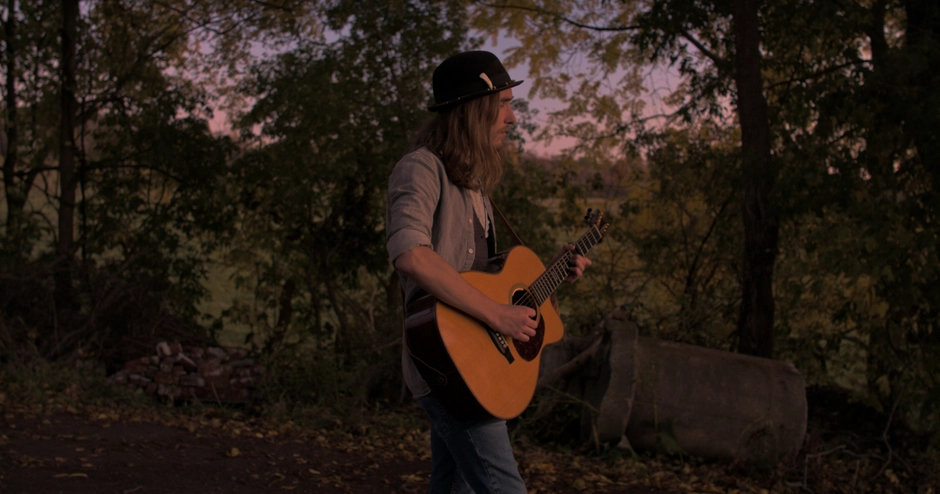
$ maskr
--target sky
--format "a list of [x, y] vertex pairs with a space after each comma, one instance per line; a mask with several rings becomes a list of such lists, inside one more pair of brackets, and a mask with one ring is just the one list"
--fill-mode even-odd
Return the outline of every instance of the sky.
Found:
[[[661, 99], [674, 91], [679, 81], [678, 73], [667, 68], [651, 68], [645, 79], [645, 84], [649, 91], [646, 101], [645, 115], [665, 114], [670, 112]], [[560, 101], [549, 99], [529, 98], [529, 94], [533, 81], [532, 77], [527, 73], [527, 68], [523, 65], [507, 69], [513, 79], [523, 79], [523, 83], [514, 89], [514, 97], [528, 100], [530, 108], [539, 111], [536, 120], [541, 126], [546, 125], [548, 112], [562, 109], [563, 105]], [[526, 137], [526, 150], [544, 156], [556, 155], [562, 150], [576, 144], [576, 140], [572, 138], [555, 138], [550, 145], [536, 141], [532, 138]], [[480, 48], [494, 53], [502, 60], [511, 47], [518, 46], [517, 41], [501, 36], [496, 43], [489, 41]], [[614, 74], [613, 79], [618, 81], [624, 74], [619, 72]]]
[[[523, 83], [513, 89], [515, 98], [528, 100], [530, 109], [537, 110], [536, 121], [540, 126], [546, 126], [548, 113], [563, 108], [562, 102], [550, 99], [530, 98], [529, 93], [533, 83], [532, 77], [528, 74], [526, 66], [522, 65], [507, 69], [513, 79], [523, 79]], [[655, 88], [670, 90], [675, 85], [677, 78], [666, 70], [658, 70], [650, 73], [647, 83], [649, 87], [653, 89], [647, 102], [647, 113], [665, 113], [664, 106], [660, 99], [662, 93]], [[538, 142], [531, 136], [525, 136], [526, 142], [524, 147], [528, 151], [543, 156], [550, 156], [559, 154], [562, 150], [576, 144], [576, 140], [572, 138], [554, 138], [550, 144]], [[495, 53], [501, 60], [506, 58], [506, 54], [510, 48], [519, 45], [514, 40], [501, 36], [496, 42], [492, 42], [492, 38], [486, 38], [487, 42], [480, 48]], [[227, 114], [222, 109], [216, 109], [213, 119], [209, 123], [211, 131], [219, 134], [228, 132], [230, 127]]]

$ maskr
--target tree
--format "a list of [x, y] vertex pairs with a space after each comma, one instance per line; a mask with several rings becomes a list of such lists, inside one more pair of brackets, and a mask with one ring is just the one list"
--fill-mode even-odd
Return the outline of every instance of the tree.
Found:
[[6, 149], [4, 155], [4, 168], [3, 173], [4, 189], [7, 193], [7, 231], [18, 229], [19, 219], [18, 214], [22, 207], [19, 203], [24, 200], [16, 194], [10, 194], [14, 189], [14, 179], [12, 166], [17, 162], [18, 143], [17, 82], [17, 48], [16, 39], [17, 33], [16, 0], [8, 0], [6, 18], [4, 22], [5, 58], [5, 108], [7, 113], [6, 118]]
[[736, 89], [736, 107], [741, 130], [741, 152], [742, 156], [744, 237], [742, 299], [738, 329], [740, 341], [739, 349], [744, 353], [769, 358], [773, 357], [774, 327], [773, 271], [778, 247], [778, 219], [771, 198], [777, 173], [772, 161], [770, 127], [761, 69], [761, 42], [758, 0], [735, 0], [732, 18], [734, 37], [734, 77]]
[[[936, 357], [940, 349], [936, 329], [940, 315], [935, 306], [940, 269], [937, 249], [938, 230], [932, 218], [938, 213], [936, 165], [940, 100], [936, 88], [940, 56], [940, 8], [935, 3], [916, 1], [894, 2], [882, 1], [851, 6], [848, 10], [851, 22], [845, 30], [866, 41], [872, 56], [857, 67], [858, 76], [839, 80], [843, 84], [826, 96], [825, 112], [845, 117], [843, 125], [820, 128], [819, 137], [836, 144], [832, 165], [839, 171], [841, 184], [850, 196], [839, 195], [838, 211], [866, 225], [856, 244], [858, 263], [839, 263], [840, 270], [850, 276], [865, 277], [872, 281], [872, 292], [887, 305], [883, 316], [862, 324], [869, 336], [866, 348], [869, 386], [887, 410], [907, 402], [907, 418], [921, 427], [934, 421], [940, 404], [940, 384], [936, 379]], [[853, 319], [864, 321], [851, 307], [847, 311]]]
[[[140, 294], [187, 295], [189, 300], [143, 296], [149, 303], [173, 305], [174, 316], [193, 321], [203, 267], [195, 267], [187, 247], [212, 245], [198, 234], [217, 228], [224, 209], [215, 218], [197, 215], [201, 201], [208, 207], [216, 198], [209, 192], [195, 199], [201, 189], [184, 182], [190, 179], [215, 180], [224, 172], [227, 140], [209, 137], [206, 121], [211, 115], [210, 96], [191, 79], [190, 61], [237, 64], [244, 56], [245, 32], [258, 36], [302, 28], [310, 18], [291, 2], [251, 3], [123, 1], [95, 2], [80, 10], [78, 1], [7, 2], [4, 34], [6, 146], [2, 170], [4, 203], [3, 264], [8, 279], [30, 280], [21, 288], [4, 283], [3, 314], [16, 314], [16, 335], [36, 334], [35, 348], [42, 357], [59, 357], [82, 345], [94, 346], [109, 338], [101, 311], [119, 312], [113, 304], [116, 300], [125, 305]], [[214, 57], [204, 57], [197, 42], [211, 41], [224, 49], [213, 51]], [[180, 153], [171, 161], [159, 152], [171, 149]], [[157, 143], [170, 146], [161, 150], [150, 146]], [[202, 146], [204, 152], [194, 152], [189, 146]], [[150, 284], [150, 289], [130, 290]], [[51, 301], [42, 294], [55, 293]]]
[[628, 294], [638, 303], [633, 304], [632, 317], [654, 336], [674, 341], [682, 341], [714, 348], [730, 348], [734, 346], [735, 322], [734, 313], [740, 302], [738, 261], [743, 247], [737, 241], [741, 236], [740, 211], [734, 208], [738, 171], [726, 165], [739, 159], [739, 137], [735, 129], [726, 129], [706, 122], [697, 128], [670, 130], [656, 137], [655, 149], [648, 155], [646, 167], [638, 167], [631, 181], [630, 193], [621, 208], [623, 217], [628, 218], [609, 233], [610, 239], [628, 247], [637, 256], [641, 279], [635, 284], [644, 287]]
[[58, 169], [59, 181], [58, 232], [55, 267], [55, 297], [56, 307], [61, 316], [67, 314], [72, 307], [72, 266], [74, 238], [75, 196], [75, 140], [74, 136], [76, 104], [75, 98], [77, 61], [76, 56], [78, 11], [79, 4], [78, 0], [62, 0], [62, 24], [60, 70], [60, 102], [59, 165]]
[[[770, 132], [761, 69], [759, 2], [741, 0], [731, 5], [721, 2], [659, 1], [644, 9], [633, 3], [625, 3], [618, 7], [602, 2], [578, 2], [562, 4], [551, 2], [518, 3], [514, 2], [480, 3], [487, 15], [477, 25], [494, 31], [502, 29], [529, 42], [518, 50], [514, 59], [526, 54], [532, 72], [545, 74], [548, 68], [561, 63], [564, 43], [574, 41], [577, 48], [586, 49], [588, 56], [598, 62], [597, 73], [605, 77], [631, 63], [639, 65], [644, 55], [655, 61], [679, 62], [680, 70], [689, 80], [689, 97], [680, 112], [688, 115], [705, 110], [721, 112], [713, 106], [733, 81], [733, 102], [742, 131], [741, 160], [742, 183], [741, 196], [744, 225], [740, 317], [738, 325], [739, 351], [771, 358], [773, 352], [773, 327], [774, 305], [772, 293], [773, 269], [776, 256], [778, 223], [771, 195], [777, 172], [772, 160]], [[582, 111], [587, 101], [594, 115], [621, 137], [633, 126], [618, 119], [621, 114], [620, 103], [598, 96], [596, 84], [585, 80], [579, 89], [583, 94], [572, 99]], [[553, 89], [549, 94], [566, 95], [562, 85], [572, 78], [563, 74], [555, 84], [544, 84]], [[634, 68], [623, 80], [629, 88], [637, 73]], [[621, 95], [636, 94], [637, 88], [630, 88]], [[558, 41], [535, 45], [537, 39]], [[698, 50], [697, 56], [686, 51], [691, 46]]]
[[442, 59], [467, 45], [463, 5], [458, 2], [374, 2], [338, 2], [325, 12], [324, 21], [332, 33], [326, 39], [298, 40], [296, 48], [256, 64], [242, 89], [256, 102], [240, 119], [243, 140], [254, 143], [234, 167], [240, 196], [239, 246], [233, 253], [243, 271], [241, 282], [254, 288], [258, 308], [245, 307], [239, 318], [253, 322], [255, 342], [277, 352], [288, 343], [310, 339], [345, 356], [398, 339], [397, 315], [376, 302], [376, 293], [397, 292], [397, 282], [390, 275], [383, 233], [386, 182], [392, 167], [405, 152], [410, 138], [427, 116], [432, 70]]
[[[824, 383], [855, 381], [834, 370], [853, 358], [852, 373], [867, 374], [867, 393], [888, 410], [907, 399], [922, 425], [929, 422], [938, 400], [935, 363], [937, 314], [935, 304], [938, 269], [936, 242], [936, 172], [929, 164], [937, 151], [937, 107], [938, 9], [931, 1], [882, 1], [866, 2], [706, 2], [692, 1], [622, 2], [521, 2], [477, 3], [481, 26], [504, 30], [523, 42], [510, 61], [528, 61], [532, 72], [549, 80], [537, 83], [538, 94], [567, 96], [568, 110], [556, 114], [556, 129], [570, 129], [604, 143], [616, 135], [653, 156], [663, 145], [655, 137], [669, 134], [638, 109], [637, 67], [664, 63], [676, 69], [682, 82], [670, 96], [673, 110], [665, 125], [696, 126], [702, 122], [731, 123], [725, 105], [732, 102], [741, 131], [740, 192], [747, 250], [742, 256], [742, 303], [738, 328], [742, 349], [767, 353], [769, 332], [749, 333], [748, 324], [766, 329], [773, 320], [775, 354], [802, 362], [819, 357], [823, 369], [809, 379]], [[590, 61], [582, 72], [551, 73], [579, 56]], [[787, 309], [783, 315], [767, 303], [771, 286]], [[604, 77], [622, 77], [609, 93], [602, 92]], [[778, 267], [785, 268], [786, 277], [765, 283]], [[576, 121], [577, 115], [593, 117], [597, 124]], [[760, 324], [746, 322], [761, 313]]]
[[62, 56], [61, 44], [56, 41], [61, 30], [50, 30], [45, 26], [58, 24], [55, 20], [61, 5], [55, 2], [7, 2], [4, 26], [4, 108], [5, 136], [2, 171], [3, 175], [4, 214], [2, 249], [6, 265], [16, 265], [24, 260], [24, 253], [29, 251], [39, 235], [36, 209], [27, 199], [37, 186], [36, 181], [44, 178], [42, 174], [50, 168], [47, 161], [55, 148], [55, 140], [47, 137], [56, 133], [61, 124], [56, 117], [59, 103], [55, 98], [61, 88], [55, 81], [54, 61]]

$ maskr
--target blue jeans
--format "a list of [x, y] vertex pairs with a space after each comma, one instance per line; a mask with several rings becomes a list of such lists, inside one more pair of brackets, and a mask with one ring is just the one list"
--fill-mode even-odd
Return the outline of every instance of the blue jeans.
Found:
[[430, 485], [430, 494], [483, 494], [494, 493], [526, 494], [527, 490], [517, 468], [509, 438], [505, 420], [491, 418], [471, 423], [463, 423], [450, 416], [432, 393], [417, 400], [429, 415], [431, 422], [432, 471]]

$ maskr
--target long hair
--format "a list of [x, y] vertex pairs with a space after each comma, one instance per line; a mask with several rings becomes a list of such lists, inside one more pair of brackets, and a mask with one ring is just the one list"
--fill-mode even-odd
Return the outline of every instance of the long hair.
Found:
[[411, 151], [426, 147], [442, 159], [449, 178], [456, 185], [475, 190], [481, 189], [487, 192], [492, 191], [503, 176], [503, 159], [502, 146], [492, 142], [491, 132], [499, 115], [500, 93], [495, 93], [490, 95], [474, 99], [450, 109], [439, 112], [419, 130], [412, 142]]

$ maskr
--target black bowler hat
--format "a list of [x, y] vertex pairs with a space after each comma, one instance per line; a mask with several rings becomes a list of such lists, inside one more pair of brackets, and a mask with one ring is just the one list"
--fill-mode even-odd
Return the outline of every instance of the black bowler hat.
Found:
[[512, 80], [500, 61], [494, 54], [486, 51], [468, 51], [452, 56], [441, 63], [435, 70], [433, 76], [433, 89], [435, 104], [428, 107], [429, 111], [435, 112], [453, 107], [471, 100], [517, 86], [523, 82]]

